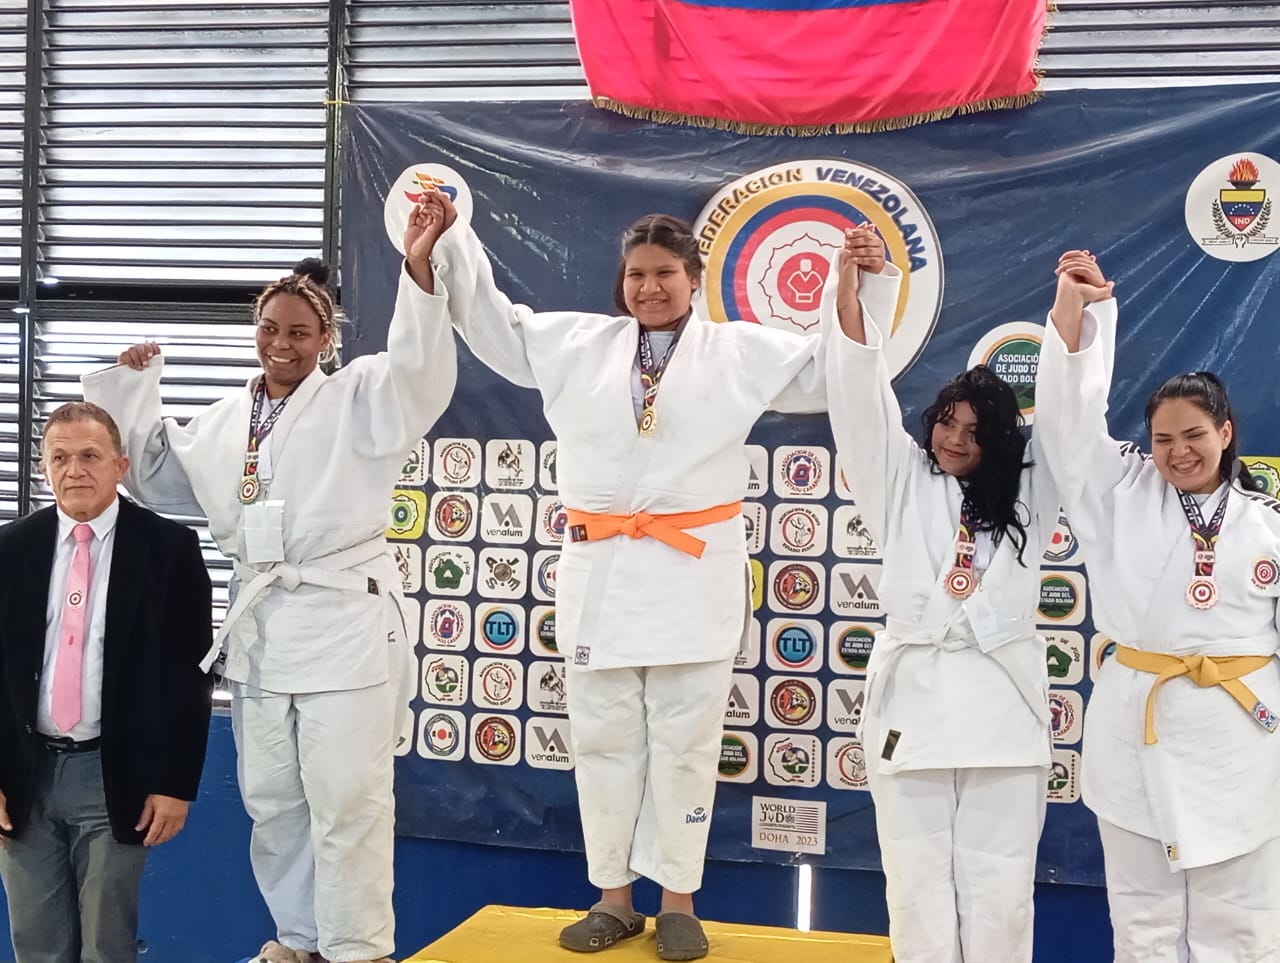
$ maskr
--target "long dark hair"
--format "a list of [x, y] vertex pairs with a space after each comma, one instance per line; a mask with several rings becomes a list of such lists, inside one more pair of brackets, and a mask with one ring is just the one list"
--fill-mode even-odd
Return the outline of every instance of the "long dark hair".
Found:
[[978, 365], [954, 377], [942, 388], [934, 402], [923, 412], [924, 446], [936, 473], [942, 472], [932, 448], [932, 433], [935, 425], [951, 416], [957, 403], [966, 401], [973, 409], [977, 419], [975, 438], [981, 450], [980, 461], [973, 473], [959, 481], [966, 498], [979, 515], [978, 530], [991, 532], [996, 545], [1007, 534], [1016, 546], [1019, 563], [1025, 566], [1023, 554], [1027, 541], [1026, 525], [1030, 519], [1030, 512], [1019, 500], [1021, 470], [1031, 465], [1024, 458], [1027, 441], [1021, 430], [1022, 419], [1014, 390], [984, 365]]
[[688, 276], [695, 281], [700, 281], [703, 269], [696, 237], [688, 223], [671, 215], [659, 213], [652, 213], [643, 216], [633, 223], [623, 235], [621, 246], [621, 257], [616, 276], [613, 292], [615, 306], [624, 314], [630, 313], [625, 301], [624, 284], [627, 256], [638, 246], [648, 244], [657, 245], [666, 249], [683, 262]]
[[1218, 467], [1220, 480], [1228, 481], [1234, 473], [1238, 484], [1246, 491], [1262, 491], [1252, 474], [1237, 457], [1237, 439], [1236, 424], [1225, 386], [1217, 375], [1208, 371], [1197, 371], [1168, 378], [1150, 397], [1145, 408], [1145, 422], [1149, 434], [1155, 412], [1165, 401], [1180, 399], [1189, 401], [1209, 416], [1216, 428], [1220, 429], [1228, 421], [1232, 422], [1232, 433], [1230, 441], [1223, 451]]

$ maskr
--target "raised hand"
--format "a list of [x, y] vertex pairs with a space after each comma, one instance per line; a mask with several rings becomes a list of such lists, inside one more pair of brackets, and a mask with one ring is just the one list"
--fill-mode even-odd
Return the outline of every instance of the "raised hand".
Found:
[[434, 285], [430, 259], [439, 236], [457, 220], [456, 208], [446, 196], [438, 191], [431, 191], [423, 195], [409, 215], [404, 238], [404, 247], [406, 258], [406, 266], [411, 276], [423, 290], [432, 293]]
[[1082, 308], [1084, 304], [1111, 298], [1114, 282], [1107, 281], [1095, 257], [1087, 251], [1078, 251], [1072, 250], [1064, 253], [1060, 258], [1055, 273], [1058, 278], [1058, 286], [1059, 298], [1065, 294], [1073, 300], [1079, 300]]
[[836, 300], [839, 319], [843, 331], [850, 338], [861, 343], [866, 342], [865, 327], [858, 295], [861, 271], [865, 270], [875, 274], [882, 273], [886, 262], [884, 241], [869, 222], [845, 231], [845, 240], [838, 257], [838, 283]]
[[1073, 352], [1078, 350], [1082, 330], [1084, 309], [1087, 304], [1111, 298], [1115, 282], [1107, 281], [1094, 255], [1086, 250], [1069, 250], [1061, 256], [1055, 271], [1058, 280], [1055, 300], [1051, 313], [1051, 318], [1068, 350]]
[[118, 364], [126, 365], [135, 370], [143, 370], [149, 365], [151, 358], [161, 355], [161, 350], [158, 344], [152, 340], [131, 346], [118, 356]]

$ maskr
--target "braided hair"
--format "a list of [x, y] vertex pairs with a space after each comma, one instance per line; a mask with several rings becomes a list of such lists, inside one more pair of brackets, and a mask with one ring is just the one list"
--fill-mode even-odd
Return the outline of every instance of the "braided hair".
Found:
[[294, 265], [292, 273], [267, 285], [254, 302], [254, 322], [258, 322], [267, 303], [278, 294], [290, 294], [300, 297], [310, 305], [319, 319], [322, 333], [328, 334], [328, 341], [318, 358], [320, 366], [327, 374], [340, 367], [341, 329], [342, 316], [327, 285], [330, 274], [329, 266], [318, 258], [304, 258]]

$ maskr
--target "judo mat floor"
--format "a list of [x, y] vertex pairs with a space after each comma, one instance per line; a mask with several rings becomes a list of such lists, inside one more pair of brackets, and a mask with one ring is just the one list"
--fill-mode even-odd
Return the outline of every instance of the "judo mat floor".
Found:
[[[649, 963], [657, 959], [652, 918], [648, 920], [646, 933], [595, 955], [562, 950], [557, 939], [560, 929], [584, 915], [577, 911], [540, 908], [533, 909], [492, 905], [485, 907], [403, 963], [582, 963], [591, 958], [603, 963]], [[827, 932], [802, 932], [783, 928], [702, 921], [710, 946], [709, 963], [893, 963], [889, 943], [886, 937]]]

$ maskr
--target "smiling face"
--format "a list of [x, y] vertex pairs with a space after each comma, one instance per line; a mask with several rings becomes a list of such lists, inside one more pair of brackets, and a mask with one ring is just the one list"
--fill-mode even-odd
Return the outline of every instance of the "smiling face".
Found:
[[658, 330], [674, 328], [689, 311], [693, 295], [698, 285], [698, 279], [691, 277], [685, 264], [676, 254], [658, 244], [639, 244], [628, 252], [625, 259], [622, 289], [627, 309], [644, 327]]
[[933, 426], [931, 433], [930, 446], [938, 466], [945, 472], [958, 478], [964, 478], [973, 473], [981, 462], [982, 450], [976, 439], [978, 420], [972, 405], [966, 401], [957, 401], [949, 413], [944, 413]]
[[1171, 398], [1160, 403], [1150, 419], [1152, 456], [1159, 471], [1168, 482], [1180, 490], [1195, 493], [1212, 493], [1221, 484], [1220, 463], [1233, 435], [1233, 424], [1226, 419], [1221, 426], [1214, 426], [1213, 417], [1188, 398]]
[[262, 305], [255, 335], [258, 358], [262, 366], [268, 395], [274, 399], [285, 395], [315, 370], [320, 355], [329, 342], [329, 334], [323, 330], [320, 318], [307, 300], [298, 294], [277, 293]]
[[117, 485], [122, 481], [129, 464], [129, 459], [117, 451], [106, 426], [95, 420], [85, 418], [55, 424], [48, 427], [43, 439], [41, 465], [46, 480], [63, 512], [80, 522], [89, 521], [101, 514], [117, 497]]

